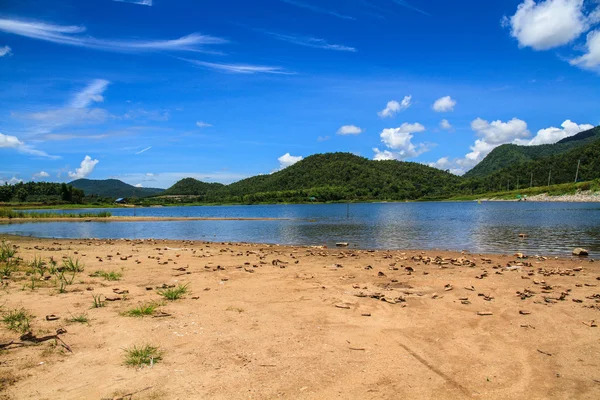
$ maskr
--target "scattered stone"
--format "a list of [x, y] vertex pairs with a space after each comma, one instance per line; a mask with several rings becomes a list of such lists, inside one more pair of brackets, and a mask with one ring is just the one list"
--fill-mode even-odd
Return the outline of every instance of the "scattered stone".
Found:
[[348, 247], [349, 245], [349, 243], [345, 242], [340, 242], [336, 243], [336, 246], [339, 247]]
[[492, 316], [493, 314], [492, 312], [486, 311], [481, 311], [477, 312], [477, 315], [480, 316]]
[[578, 256], [586, 256], [589, 254], [588, 250], [581, 248], [575, 248], [572, 253], [573, 255]]
[[530, 311], [522, 310], [520, 310], [519, 313], [521, 315], [530, 315], [531, 313]]

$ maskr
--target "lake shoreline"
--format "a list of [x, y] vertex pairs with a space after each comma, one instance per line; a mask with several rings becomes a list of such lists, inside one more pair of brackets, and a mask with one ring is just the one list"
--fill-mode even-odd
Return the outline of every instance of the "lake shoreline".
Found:
[[20, 223], [27, 222], [149, 222], [172, 221], [272, 221], [287, 220], [284, 218], [263, 218], [259, 217], [255, 218], [247, 217], [158, 217], [136, 216], [121, 216], [99, 217], [89, 217], [67, 217], [63, 218], [59, 217], [43, 218], [0, 218], [0, 224], [5, 223], [3, 224], [14, 222]]
[[[436, 398], [459, 399], [484, 395], [486, 399], [520, 398], [524, 392], [534, 398], [596, 398], [600, 397], [597, 328], [593, 328], [600, 305], [596, 296], [600, 265], [581, 257], [550, 258], [521, 254], [494, 255], [430, 250], [373, 250], [178, 240], [150, 240], [44, 239], [6, 236], [23, 262], [4, 280], [3, 311], [22, 309], [29, 313], [32, 336], [40, 338], [61, 329], [60, 339], [32, 345], [0, 323], [0, 342], [10, 359], [2, 369], [11, 382], [0, 394], [13, 398], [56, 398], [56, 394], [68, 391], [68, 398], [114, 398], [116, 393], [131, 393], [146, 389], [150, 398], [219, 398], [237, 398], [250, 390], [257, 399], [279, 397], [316, 399], [341, 397], [352, 399], [377, 398]], [[31, 276], [29, 263], [33, 260], [77, 260], [82, 269], [60, 294], [55, 280]], [[124, 365], [125, 349], [148, 344], [159, 347], [163, 357], [150, 368], [135, 369]], [[160, 296], [162, 287], [185, 285], [187, 292], [179, 300], [167, 301]], [[145, 317], [128, 317], [128, 311], [145, 304], [157, 305]], [[104, 306], [93, 309], [94, 297]]]

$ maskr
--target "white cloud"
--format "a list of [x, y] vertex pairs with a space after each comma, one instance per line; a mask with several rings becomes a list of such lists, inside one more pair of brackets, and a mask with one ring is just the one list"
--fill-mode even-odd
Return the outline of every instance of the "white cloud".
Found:
[[23, 182], [23, 180], [15, 177], [14, 175], [12, 178], [8, 180], [0, 179], [0, 185], [4, 185], [6, 184], [13, 185]]
[[473, 163], [479, 162], [492, 150], [499, 145], [512, 142], [519, 139], [529, 138], [530, 134], [525, 121], [515, 118], [507, 122], [503, 122], [499, 120], [490, 123], [480, 118], [477, 118], [471, 122], [471, 127], [481, 139], [477, 139], [471, 148], [471, 152], [466, 155], [466, 159]]
[[148, 177], [153, 177], [156, 175], [152, 173], [146, 173], [145, 176]]
[[439, 125], [441, 129], [448, 130], [452, 130], [453, 127], [452, 126], [447, 119], [442, 119]]
[[345, 125], [341, 127], [340, 127], [336, 134], [343, 135], [357, 135], [362, 133], [363, 129], [354, 125]]
[[336, 17], [342, 19], [351, 20], [355, 20], [355, 18], [350, 16], [344, 15], [337, 12], [302, 2], [294, 0], [279, 0], [285, 3], [310, 10], [314, 12], [328, 15]]
[[594, 128], [594, 126], [589, 124], [578, 124], [570, 120], [566, 120], [561, 125], [562, 128], [551, 127], [539, 130], [536, 135], [536, 136], [529, 140], [518, 139], [514, 141], [515, 144], [526, 145], [533, 145], [550, 144], [555, 143], [565, 138], [576, 135], [578, 133]]
[[[596, 68], [600, 66], [600, 30], [596, 30], [591, 32], [587, 35], [587, 39], [586, 43], [587, 53], [570, 61], [571, 65], [575, 65], [584, 68], [588, 69], [592, 69]], [[599, 15], [600, 13], [600, 7], [599, 9]]]
[[153, 0], [112, 0], [118, 2], [122, 2], [134, 4], [138, 5], [151, 6], [153, 5]]
[[411, 103], [412, 96], [409, 95], [404, 97], [402, 101], [400, 102], [393, 100], [388, 102], [385, 109], [377, 113], [381, 118], [392, 117], [399, 112], [404, 110], [410, 107]]
[[289, 75], [294, 73], [285, 71], [283, 68], [275, 66], [250, 65], [246, 64], [234, 64], [214, 63], [195, 60], [184, 59], [184, 60], [196, 65], [207, 68], [231, 73], [248, 74], [264, 73], [271, 74], [280, 74]]
[[19, 140], [16, 136], [11, 136], [0, 133], [0, 148], [18, 148], [24, 145], [24, 143]]
[[100, 39], [84, 34], [87, 28], [80, 26], [57, 25], [41, 22], [26, 21], [13, 19], [0, 19], [0, 31], [39, 40], [47, 41], [53, 43], [99, 50], [122, 52], [174, 51], [204, 52], [203, 46], [227, 43], [225, 39], [194, 33], [177, 39], [169, 40], [122, 40]]
[[32, 175], [32, 179], [37, 179], [46, 178], [50, 176], [51, 175], [44, 171], [39, 171], [41, 172], [35, 173]]
[[432, 107], [434, 111], [439, 112], [446, 112], [453, 111], [455, 106], [457, 102], [449, 96], [445, 96], [445, 97], [440, 98], [435, 101]]
[[301, 37], [281, 34], [264, 30], [258, 30], [279, 40], [303, 46], [308, 47], [329, 50], [349, 52], [356, 52], [356, 49], [353, 47], [343, 45], [333, 44], [328, 43], [325, 39], [310, 37]]
[[137, 187], [135, 188], [141, 188], [144, 186], [140, 183], [137, 184], [133, 186]]
[[424, 15], [431, 16], [430, 14], [410, 4], [405, 0], [391, 0], [395, 3], [399, 5], [412, 10], [420, 13]]
[[147, 147], [135, 153], [135, 155], [138, 155], [143, 153], [151, 149], [152, 147], [153, 146], [148, 146], [150, 147]]
[[196, 124], [196, 126], [200, 128], [210, 127], [214, 126], [212, 124], [201, 121], [197, 121]]
[[55, 159], [60, 158], [57, 156], [52, 156], [43, 151], [35, 149], [31, 146], [26, 144], [20, 140], [16, 136], [6, 135], [0, 133], [0, 148], [10, 148], [15, 149], [21, 153], [30, 155]]
[[12, 53], [12, 49], [8, 46], [2, 46], [4, 47], [0, 47], [0, 57], [5, 57], [3, 56], [11, 55]]
[[87, 154], [82, 161], [79, 168], [77, 168], [75, 172], [68, 171], [68, 176], [73, 179], [80, 179], [85, 178], [90, 175], [93, 171], [99, 160], [96, 159], [92, 160]]
[[413, 133], [424, 132], [426, 127], [418, 123], [412, 124], [405, 123], [397, 128], [389, 128], [385, 129], [380, 133], [381, 141], [388, 148], [395, 151], [385, 150], [380, 150], [377, 148], [373, 148], [375, 160], [385, 160], [390, 159], [403, 160], [409, 158], [415, 157], [429, 150], [428, 146], [424, 143], [412, 144]]
[[107, 88], [110, 82], [106, 80], [100, 79], [96, 79], [89, 84], [86, 88], [76, 94], [72, 100], [70, 106], [73, 108], [85, 108], [94, 102], [99, 103], [104, 101], [103, 93]]
[[290, 166], [302, 160], [304, 158], [301, 156], [293, 156], [289, 154], [291, 153], [287, 153], [282, 156], [278, 158], [278, 160], [280, 164], [280, 170]]
[[533, 0], [524, 0], [518, 7], [516, 12], [512, 17], [503, 19], [503, 25], [511, 27], [511, 35], [518, 40], [520, 47], [530, 47], [536, 50], [545, 50], [568, 44], [588, 29], [588, 20], [584, 13], [584, 0], [547, 0], [537, 2]]
[[[105, 109], [97, 108], [89, 108], [92, 104], [105, 101], [103, 94], [110, 82], [97, 78], [80, 91], [74, 94], [71, 100], [66, 106], [45, 111], [23, 114], [14, 114], [16, 117], [34, 122], [36, 125], [30, 128], [30, 133], [39, 139], [52, 140], [62, 140], [64, 135], [53, 135], [52, 132], [58, 129], [69, 126], [103, 123], [112, 116]], [[41, 138], [40, 135], [46, 135]]]
[[329, 140], [331, 138], [328, 136], [323, 136], [325, 137], [319, 136], [317, 139], [318, 142], [321, 142]]

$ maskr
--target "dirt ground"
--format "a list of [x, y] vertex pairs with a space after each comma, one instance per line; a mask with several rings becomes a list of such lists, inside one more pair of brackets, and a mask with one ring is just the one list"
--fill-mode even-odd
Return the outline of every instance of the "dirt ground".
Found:
[[[600, 327], [600, 263], [584, 258], [560, 259], [523, 255], [486, 255], [432, 251], [367, 251], [350, 249], [151, 240], [59, 240], [10, 237], [21, 261], [17, 270], [1, 280], [0, 309], [3, 319], [11, 310], [23, 308], [32, 314], [30, 336], [11, 330], [0, 321], [0, 399], [358, 399], [600, 399]], [[30, 264], [36, 257], [56, 261], [59, 268], [65, 256], [80, 260], [85, 269], [60, 291], [56, 275], [30, 275]], [[124, 365], [126, 349], [147, 344], [158, 346], [163, 358], [151, 366], [137, 368]], [[189, 290], [180, 300], [167, 301], [158, 294], [161, 286], [186, 285]], [[123, 313], [148, 302], [161, 304], [153, 315], [135, 318]], [[98, 270], [123, 274], [117, 282], [93, 273]], [[93, 296], [100, 296], [106, 306], [93, 309]], [[72, 317], [86, 315], [88, 323], [68, 322]], [[60, 319], [47, 321], [52, 313]]]

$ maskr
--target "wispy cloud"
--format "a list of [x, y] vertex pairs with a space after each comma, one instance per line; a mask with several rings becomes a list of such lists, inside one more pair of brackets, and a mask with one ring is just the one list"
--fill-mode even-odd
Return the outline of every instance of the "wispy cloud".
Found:
[[101, 39], [82, 34], [86, 32], [85, 26], [69, 26], [11, 19], [0, 19], [0, 31], [39, 40], [60, 44], [106, 51], [127, 52], [172, 51], [205, 52], [210, 52], [201, 47], [205, 45], [225, 44], [227, 40], [221, 38], [195, 33], [176, 39], [168, 40], [123, 40]]
[[153, 147], [151, 146], [148, 147], [143, 149], [135, 153], [135, 155], [138, 155], [143, 153], [151, 149]]
[[344, 15], [331, 10], [326, 9], [316, 6], [302, 2], [294, 0], [279, 0], [285, 3], [310, 10], [319, 13], [333, 16], [342, 19], [351, 20], [355, 20], [355, 18], [350, 16]]
[[303, 46], [322, 49], [338, 51], [356, 52], [356, 48], [343, 45], [333, 44], [328, 43], [325, 39], [310, 37], [294, 36], [281, 34], [264, 30], [258, 30], [261, 32], [271, 36], [279, 40]]
[[116, 2], [121, 2], [134, 4], [138, 5], [151, 6], [153, 5], [153, 0], [112, 0]]
[[102, 123], [112, 116], [106, 109], [89, 107], [94, 103], [104, 102], [103, 92], [107, 89], [109, 82], [101, 79], [96, 79], [89, 83], [86, 87], [74, 94], [72, 98], [65, 106], [44, 111], [22, 114], [13, 113], [12, 115], [17, 118], [33, 122], [34, 126], [29, 129], [29, 135], [38, 140], [58, 140], [55, 138], [53, 139], [48, 136], [58, 129], [69, 126]]
[[212, 124], [201, 121], [197, 121], [196, 124], [197, 127], [202, 128], [210, 127], [214, 126]]
[[267, 66], [243, 64], [236, 64], [214, 63], [195, 60], [182, 59], [196, 65], [207, 68], [225, 72], [243, 74], [255, 74], [259, 73], [274, 74], [284, 74], [288, 75], [293, 74], [293, 72], [289, 72], [280, 67], [274, 66]]
[[430, 16], [432, 15], [428, 13], [414, 6], [413, 6], [406, 1], [404, 0], [391, 0], [395, 3], [401, 6], [412, 10], [428, 16]]
[[21, 153], [36, 156], [48, 158], [53, 159], [57, 159], [61, 157], [50, 155], [43, 151], [35, 149], [30, 145], [26, 144], [19, 139], [15, 136], [7, 135], [0, 133], [0, 149], [7, 148], [14, 149]]
[[4, 47], [0, 47], [0, 57], [5, 57], [3, 56], [11, 55], [12, 53], [12, 49], [8, 46], [2, 46]]

